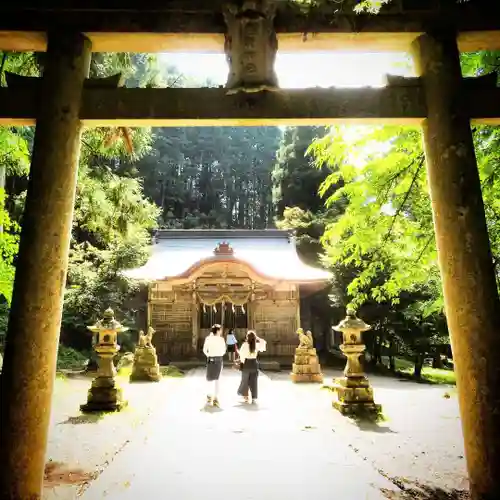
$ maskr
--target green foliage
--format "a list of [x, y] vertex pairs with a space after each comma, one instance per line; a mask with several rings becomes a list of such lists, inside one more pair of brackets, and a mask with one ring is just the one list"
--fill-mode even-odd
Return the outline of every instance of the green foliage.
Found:
[[104, 247], [123, 240], [126, 241], [137, 238], [139, 242], [144, 243], [145, 229], [154, 228], [159, 211], [152, 203], [144, 199], [141, 182], [137, 179], [121, 177], [108, 171], [91, 173], [89, 167], [81, 165], [75, 208], [75, 233], [80, 241], [91, 241], [98, 246]]
[[317, 212], [323, 208], [323, 203], [317, 195], [319, 186], [329, 173], [328, 169], [315, 169], [314, 157], [308, 153], [308, 148], [315, 138], [324, 136], [325, 127], [287, 127], [284, 132], [277, 155], [277, 161], [272, 172], [273, 186], [273, 202], [276, 206], [277, 216], [282, 217], [286, 207], [297, 207], [303, 210]]
[[[98, 318], [107, 307], [112, 307], [120, 321], [133, 323], [133, 315], [126, 306], [127, 302], [140, 288], [139, 284], [125, 278], [122, 274], [122, 270], [142, 265], [147, 258], [150, 240], [149, 231], [156, 226], [159, 212], [156, 206], [145, 198], [141, 180], [133, 177], [133, 165], [151, 151], [152, 135], [150, 130], [145, 128], [128, 131], [132, 139], [133, 153], [128, 152], [123, 129], [96, 128], [86, 130], [83, 135], [70, 255], [62, 324], [62, 339], [70, 345], [81, 347], [90, 345], [90, 337], [86, 327]], [[156, 77], [150, 69], [154, 66], [154, 57], [140, 54], [94, 54], [91, 70], [93, 76], [106, 76], [121, 72], [130, 86], [144, 86]], [[123, 336], [120, 342], [130, 348], [132, 333]]]
[[145, 193], [162, 209], [161, 225], [166, 228], [264, 228], [269, 226], [272, 220], [271, 189], [270, 173], [280, 135], [278, 127], [190, 127], [186, 128], [160, 128], [155, 130], [152, 151], [134, 166], [136, 174], [144, 178]]
[[[277, 160], [272, 173], [273, 185], [273, 202], [275, 209], [277, 228], [295, 230], [298, 250], [303, 259], [312, 264], [318, 265], [323, 250], [320, 243], [327, 221], [333, 221], [343, 209], [341, 201], [326, 208], [324, 202], [318, 195], [319, 188], [336, 167], [324, 164], [318, 169], [313, 154], [309, 150], [311, 144], [315, 139], [324, 135], [326, 131], [324, 127], [287, 127], [285, 131], [277, 155]], [[332, 184], [327, 192], [333, 191], [338, 187]]]
[[[323, 238], [328, 262], [357, 268], [358, 274], [346, 287], [353, 307], [358, 307], [368, 300], [398, 302], [401, 291], [417, 291], [422, 285], [440, 288], [432, 223], [432, 214], [427, 189], [424, 161], [419, 131], [407, 128], [387, 127], [348, 129], [344, 127], [333, 127], [328, 135], [314, 144], [312, 148], [319, 164], [330, 164], [338, 166], [338, 171], [331, 174], [322, 185], [319, 193], [324, 193], [333, 184], [338, 185], [340, 178], [345, 184], [327, 198], [327, 205], [347, 200], [347, 205], [343, 214], [338, 220], [328, 225]], [[440, 308], [440, 301], [426, 304], [429, 314]], [[378, 279], [383, 273], [387, 277], [382, 280]]]
[[[18, 249], [19, 227], [10, 215], [6, 206], [5, 180], [7, 176], [17, 175], [21, 176], [27, 174], [29, 167], [28, 135], [25, 129], [12, 127], [0, 127], [0, 260], [0, 295], [10, 304], [15, 270], [14, 261]], [[12, 55], [4, 51], [0, 56], [0, 85], [3, 84], [5, 71], [16, 71], [21, 74], [30, 75], [36, 74], [34, 67], [34, 56], [25, 54]], [[3, 316], [4, 311], [0, 311], [0, 316]]]
[[[323, 250], [320, 240], [327, 224], [336, 219], [343, 209], [343, 202], [333, 204], [327, 208], [318, 193], [318, 189], [335, 167], [324, 165], [318, 169], [314, 157], [309, 150], [311, 142], [317, 137], [322, 137], [326, 132], [325, 127], [287, 127], [284, 132], [273, 171], [273, 199], [276, 217], [276, 226], [281, 229], [294, 230], [298, 253], [302, 260], [310, 265], [321, 267]], [[330, 336], [335, 311], [328, 299], [328, 294], [324, 291], [307, 298], [307, 308], [310, 312], [310, 323], [306, 328], [314, 328], [317, 345], [327, 345], [326, 338]], [[327, 194], [331, 194], [338, 187], [332, 184]]]
[[58, 349], [57, 368], [59, 370], [63, 369], [70, 370], [80, 370], [84, 368], [85, 363], [88, 359], [88, 353], [83, 353], [69, 347], [67, 347], [61, 344]]
[[134, 318], [130, 309], [126, 307], [126, 302], [134, 296], [140, 289], [140, 284], [123, 276], [121, 270], [144, 264], [147, 257], [147, 235], [142, 234], [130, 239], [108, 245], [106, 249], [99, 249], [86, 242], [73, 245], [70, 254], [70, 260], [65, 297], [62, 326], [64, 339], [81, 346], [83, 342], [78, 340], [78, 336], [90, 338], [87, 332], [87, 327], [91, 321], [95, 321], [105, 308], [112, 307], [120, 321], [131, 324]]
[[[333, 2], [330, 0], [291, 0], [306, 12], [313, 7], [317, 7], [324, 6], [328, 8], [326, 12], [334, 14], [338, 12], [364, 14], [378, 14], [384, 6], [394, 3], [394, 0], [333, 0]], [[470, 1], [472, 0], [456, 0], [457, 3], [461, 3]]]
[[5, 337], [7, 332], [8, 320], [9, 308], [9, 304], [5, 301], [0, 302], [0, 352], [3, 352]]
[[[346, 209], [340, 218], [328, 224], [323, 238], [328, 264], [356, 270], [346, 285], [347, 295], [354, 308], [371, 301], [398, 304], [402, 293], [421, 294], [415, 311], [406, 311], [412, 317], [430, 318], [442, 311], [443, 303], [430, 203], [420, 131], [412, 128], [390, 127], [332, 127], [329, 134], [314, 143], [312, 149], [320, 166], [327, 165], [339, 168], [325, 180], [320, 190], [321, 195], [341, 180], [345, 183], [327, 198], [327, 205], [347, 200]], [[498, 194], [500, 188], [498, 173], [500, 134], [498, 128], [483, 126], [473, 130], [491, 246], [495, 265], [500, 257], [499, 209]], [[500, 67], [498, 53], [464, 54], [462, 63], [466, 76], [478, 75]]]
[[19, 237], [19, 228], [17, 224], [11, 220], [9, 215], [5, 208], [5, 193], [4, 189], [0, 188], [0, 225], [3, 229], [0, 233], [0, 295], [10, 304], [12, 293], [15, 271], [14, 264], [14, 260], [17, 254]]

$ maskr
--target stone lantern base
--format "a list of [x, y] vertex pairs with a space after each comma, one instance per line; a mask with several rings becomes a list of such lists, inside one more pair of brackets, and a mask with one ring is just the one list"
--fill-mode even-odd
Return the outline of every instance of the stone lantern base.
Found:
[[302, 348], [298, 347], [295, 353], [295, 357], [292, 369], [291, 380], [296, 383], [300, 382], [321, 383], [323, 382], [323, 377], [317, 354], [315, 348]]
[[373, 391], [367, 378], [363, 377], [352, 377], [335, 379], [334, 387], [337, 395], [337, 400], [332, 403], [334, 408], [338, 410], [344, 415], [352, 416], [357, 415], [378, 415], [382, 412], [382, 407], [374, 402]]
[[139, 381], [150, 381], [157, 382], [161, 380], [161, 376], [160, 367], [158, 363], [156, 351], [154, 347], [147, 346], [145, 347], [137, 347], [134, 354], [134, 358], [132, 370], [130, 377], [130, 382]]
[[117, 384], [113, 377], [98, 377], [93, 380], [91, 387], [88, 392], [88, 396], [87, 403], [80, 406], [80, 410], [85, 413], [98, 412], [108, 412], [119, 411], [127, 405], [127, 401], [123, 400], [122, 390]]

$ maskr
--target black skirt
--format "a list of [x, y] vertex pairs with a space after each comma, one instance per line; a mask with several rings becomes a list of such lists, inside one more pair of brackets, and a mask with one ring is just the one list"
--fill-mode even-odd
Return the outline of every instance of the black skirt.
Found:
[[207, 363], [206, 380], [210, 382], [210, 381], [214, 381], [219, 379], [222, 370], [223, 364], [223, 357], [207, 357]]
[[227, 345], [227, 352], [230, 353], [234, 353], [236, 350], [236, 345], [234, 344], [232, 345]]

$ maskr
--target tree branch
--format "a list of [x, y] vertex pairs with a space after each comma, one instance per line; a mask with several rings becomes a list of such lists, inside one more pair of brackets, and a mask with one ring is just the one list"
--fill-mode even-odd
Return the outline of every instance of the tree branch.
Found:
[[391, 225], [387, 233], [384, 237], [382, 241], [381, 246], [377, 250], [377, 252], [381, 250], [390, 237], [394, 228], [397, 219], [401, 213], [406, 203], [417, 180], [420, 171], [425, 162], [423, 156], [422, 156], [416, 169], [414, 174], [410, 185], [404, 197], [402, 202], [396, 211], [394, 215], [392, 220]]
[[435, 238], [434, 231], [433, 233], [421, 250], [418, 256], [415, 260], [415, 261], [413, 262], [418, 263], [427, 249], [430, 244], [434, 239]]

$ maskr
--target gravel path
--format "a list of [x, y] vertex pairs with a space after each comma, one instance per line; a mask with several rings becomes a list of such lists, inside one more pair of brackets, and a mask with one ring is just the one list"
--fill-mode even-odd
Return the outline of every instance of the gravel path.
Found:
[[[325, 390], [317, 390], [304, 386], [293, 386], [304, 403], [315, 410], [311, 412], [311, 419], [319, 426], [331, 425], [342, 438], [344, 443], [384, 474], [393, 478], [404, 478], [445, 489], [468, 490], [468, 484], [457, 398], [455, 387], [420, 384], [410, 381], [379, 376], [369, 376], [374, 389], [376, 402], [382, 404], [384, 416], [387, 420], [379, 424], [357, 423], [342, 417], [336, 412], [325, 407], [324, 400], [331, 400], [330, 396], [325, 395]], [[342, 375], [340, 371], [326, 370], [325, 377], [325, 384], [330, 384], [333, 378]], [[285, 374], [278, 374], [272, 377], [276, 383], [287, 385], [288, 381]]]
[[82, 415], [79, 410], [79, 405], [86, 402], [87, 394], [92, 378], [57, 380], [54, 393], [48, 447], [46, 457], [47, 461], [44, 500], [74, 500], [102, 470], [112, 462], [115, 458], [134, 438], [143, 424], [148, 421], [158, 403], [158, 392], [164, 393], [166, 397], [178, 387], [183, 379], [170, 378], [154, 384], [129, 384], [126, 379], [120, 381], [125, 397], [129, 402], [129, 406], [120, 412], [102, 416]]
[[[132, 497], [142, 489], [138, 471], [144, 470], [143, 477], [152, 477], [148, 470], [159, 461], [162, 472], [177, 471], [168, 481], [170, 485], [183, 476], [179, 466], [196, 476], [208, 461], [205, 451], [222, 439], [224, 443], [220, 467], [225, 467], [236, 459], [233, 469], [238, 469], [238, 451], [247, 446], [247, 454], [253, 453], [252, 442], [258, 446], [260, 459], [267, 461], [266, 472], [278, 464], [288, 469], [284, 477], [293, 482], [294, 472], [307, 465], [315, 496], [335, 485], [343, 484], [347, 495], [355, 495], [352, 484], [375, 483], [377, 491], [388, 490], [386, 498], [435, 498], [430, 496], [396, 496], [402, 480], [414, 480], [433, 487], [467, 489], [467, 482], [457, 400], [454, 389], [374, 376], [370, 377], [377, 402], [382, 404], [387, 421], [377, 424], [358, 424], [342, 416], [331, 407], [332, 394], [318, 385], [293, 385], [285, 373], [269, 374], [269, 379], [263, 377], [258, 412], [242, 411], [233, 392], [238, 373], [225, 372], [222, 412], [199, 412], [203, 397], [203, 373], [199, 369], [183, 379], [167, 379], [157, 384], [123, 384], [130, 406], [127, 410], [98, 419], [79, 418], [79, 405], [85, 401], [90, 380], [57, 380], [47, 458], [72, 470], [78, 484], [70, 486], [47, 482], [44, 499], [71, 500], [83, 493], [83, 500], [96, 500], [117, 490], [112, 485], [123, 484]], [[325, 384], [341, 372], [325, 371]], [[87, 479], [76, 476], [78, 470], [89, 475]], [[254, 435], [253, 441], [245, 441], [250, 435]], [[380, 498], [372, 491], [370, 498]], [[195, 455], [205, 459], [193, 460]], [[255, 435], [255, 428], [263, 430]], [[91, 481], [102, 472], [98, 480]], [[132, 477], [126, 480], [127, 471]]]

